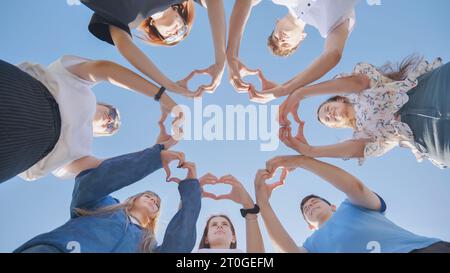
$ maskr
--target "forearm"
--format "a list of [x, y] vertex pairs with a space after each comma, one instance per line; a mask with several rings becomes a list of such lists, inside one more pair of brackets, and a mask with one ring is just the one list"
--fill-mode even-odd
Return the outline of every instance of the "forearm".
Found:
[[162, 244], [158, 247], [156, 251], [169, 253], [178, 252], [191, 252], [194, 246], [196, 239], [196, 225], [201, 206], [201, 192], [199, 182], [197, 179], [189, 179], [180, 182], [179, 186], [179, 190], [181, 197], [181, 204], [179, 210], [172, 219], [167, 227]]
[[[159, 92], [159, 87], [150, 82], [139, 75], [128, 69], [118, 64], [111, 62], [107, 62], [102, 68], [106, 80], [115, 85], [129, 90], [135, 91], [151, 98], [153, 98]], [[172, 99], [165, 92], [161, 97], [160, 101], [163, 103], [166, 102], [166, 104], [173, 103]]]
[[273, 243], [279, 251], [287, 253], [295, 253], [299, 251], [298, 247], [290, 236], [284, 228], [269, 203], [265, 204], [259, 204], [261, 209], [261, 214], [266, 227], [266, 229]]
[[310, 171], [329, 183], [342, 192], [346, 194], [351, 201], [356, 204], [372, 210], [376, 210], [380, 209], [381, 205], [380, 199], [357, 178], [342, 169], [330, 164], [321, 161], [306, 157], [302, 157], [298, 162], [298, 167]]
[[351, 140], [340, 143], [331, 145], [321, 146], [311, 146], [304, 144], [299, 145], [296, 150], [300, 153], [305, 156], [316, 158], [326, 157], [333, 158], [357, 158], [364, 157], [364, 152], [366, 141], [364, 140]]
[[156, 145], [151, 148], [138, 152], [124, 155], [104, 160], [97, 168], [89, 170], [77, 176], [75, 187], [73, 194], [73, 200], [77, 207], [81, 207], [85, 204], [102, 198], [124, 187], [132, 184], [140, 180], [158, 169], [162, 168], [162, 163], [160, 154], [162, 149], [161, 145]]
[[131, 38], [124, 34], [119, 33], [123, 30], [114, 29], [116, 28], [111, 25], [111, 33], [115, 44], [117, 48], [123, 57], [128, 60], [128, 62], [144, 74], [154, 81], [170, 90], [173, 90], [175, 85], [172, 81], [165, 76], [149, 58], [132, 42]]
[[246, 237], [247, 249], [247, 253], [264, 253], [265, 251], [263, 240], [258, 221], [257, 215], [247, 215], [245, 220], [246, 222]]
[[230, 58], [231, 56], [235, 57], [239, 56], [240, 43], [244, 32], [245, 27], [251, 12], [252, 6], [252, 0], [236, 0], [234, 6], [230, 19], [229, 34], [227, 49], [227, 54]]
[[322, 54], [319, 58], [315, 59], [311, 65], [303, 71], [298, 74], [293, 78], [287, 82], [283, 84], [284, 89], [285, 91], [280, 95], [284, 96], [288, 95], [294, 91], [318, 80], [326, 74], [338, 64], [340, 59], [340, 56], [333, 52], [332, 52]]
[[211, 28], [214, 45], [215, 51], [215, 60], [216, 64], [224, 65], [226, 57], [226, 25], [225, 12], [224, 7], [223, 0], [206, 0], [208, 8], [208, 15]]
[[357, 178], [342, 169], [335, 166], [312, 158], [307, 157], [303, 157], [298, 160], [298, 167], [304, 169], [313, 173], [320, 177], [335, 187], [339, 190], [345, 193], [350, 195], [356, 191], [362, 191], [363, 185]]

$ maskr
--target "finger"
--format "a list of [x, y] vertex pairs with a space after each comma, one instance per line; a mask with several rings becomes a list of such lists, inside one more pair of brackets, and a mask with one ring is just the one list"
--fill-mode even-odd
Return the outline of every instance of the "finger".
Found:
[[207, 192], [203, 191], [202, 193], [202, 197], [207, 198], [209, 198], [215, 200], [217, 199], [217, 196], [214, 194]]
[[161, 122], [158, 123], [160, 131], [160, 135], [168, 135], [166, 129], [165, 124], [164, 126], [164, 122], [159, 121]]
[[180, 152], [173, 151], [169, 151], [170, 155], [169, 163], [175, 160], [178, 160], [179, 162], [177, 168], [181, 168], [185, 163], [185, 157], [184, 153]]
[[289, 172], [287, 168], [283, 168], [282, 171], [280, 178], [280, 181], [284, 184]]
[[279, 188], [284, 185], [284, 182], [283, 181], [279, 181], [279, 182], [274, 183], [270, 185], [271, 190], [275, 190], [275, 189]]
[[231, 198], [231, 194], [222, 194], [224, 195], [220, 195], [216, 196], [216, 200], [230, 200]]
[[165, 180], [168, 182], [174, 182], [178, 184], [181, 182], [181, 179], [174, 177], [172, 177]]
[[240, 72], [241, 77], [244, 77], [254, 75], [259, 75], [259, 73], [258, 69], [250, 69], [244, 65], [242, 64], [241, 63], [242, 67], [240, 71]]
[[292, 114], [295, 121], [296, 122], [299, 124], [301, 124], [302, 120], [301, 122], [299, 115], [298, 114], [298, 104], [292, 109], [291, 114]]
[[166, 182], [169, 182], [169, 179], [171, 175], [171, 171], [168, 165], [169, 164], [164, 164], [163, 167], [166, 174]]
[[238, 93], [244, 93], [248, 92], [248, 90], [250, 86], [248, 83], [246, 83], [240, 79], [235, 78], [231, 78], [230, 81], [230, 83], [233, 87]]
[[225, 175], [219, 178], [222, 179], [227, 179], [234, 178], [234, 176], [230, 174], [226, 174], [228, 175]]
[[159, 124], [163, 124], [167, 118], [169, 114], [169, 112], [165, 111], [163, 111], [159, 121]]

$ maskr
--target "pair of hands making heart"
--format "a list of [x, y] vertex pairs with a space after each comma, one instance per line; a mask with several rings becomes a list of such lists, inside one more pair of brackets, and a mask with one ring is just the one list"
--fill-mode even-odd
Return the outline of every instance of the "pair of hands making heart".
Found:
[[[248, 69], [237, 57], [228, 57], [227, 61], [229, 76], [229, 81], [230, 83], [238, 93], [248, 93], [250, 101], [260, 103], [267, 103], [275, 99], [285, 92], [282, 86], [269, 80], [265, 77], [260, 69]], [[200, 97], [205, 93], [214, 93], [218, 86], [220, 85], [224, 71], [224, 65], [214, 64], [205, 69], [193, 70], [188, 76], [183, 79], [178, 81], [177, 85], [189, 91], [189, 82], [197, 75], [209, 75], [211, 78], [211, 82], [206, 85], [202, 85], [197, 88], [195, 92], [192, 91], [182, 94], [188, 97]], [[255, 87], [250, 83], [245, 82], [243, 79], [249, 76], [257, 76], [261, 82], [262, 88], [261, 92], [257, 91]]]

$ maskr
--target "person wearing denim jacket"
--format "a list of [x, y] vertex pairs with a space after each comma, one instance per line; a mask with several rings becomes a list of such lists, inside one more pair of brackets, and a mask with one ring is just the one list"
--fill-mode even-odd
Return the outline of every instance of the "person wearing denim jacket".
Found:
[[[85, 170], [77, 175], [70, 208], [71, 218], [68, 222], [53, 231], [37, 236], [20, 247], [15, 252], [35, 253], [40, 252], [171, 252], [189, 252], [193, 249], [196, 239], [196, 223], [201, 207], [201, 188], [195, 173], [195, 164], [184, 161], [184, 155], [178, 152], [164, 151], [164, 145], [158, 144], [150, 148], [137, 152], [119, 156], [102, 161], [98, 167]], [[136, 182], [168, 164], [171, 160], [179, 160], [181, 167], [188, 169], [188, 177], [181, 181], [174, 181], [179, 183], [178, 189], [181, 196], [181, 205], [179, 210], [169, 223], [162, 244], [157, 247], [153, 232], [146, 232], [146, 228], [142, 226], [142, 217], [136, 217], [132, 212], [133, 207], [138, 201], [152, 207], [157, 219], [159, 212], [159, 198], [155, 193], [145, 192], [132, 197], [126, 201], [133, 200], [135, 204], [111, 210], [107, 213], [94, 213], [98, 211], [106, 211], [113, 206], [119, 205], [119, 201], [109, 194]]]

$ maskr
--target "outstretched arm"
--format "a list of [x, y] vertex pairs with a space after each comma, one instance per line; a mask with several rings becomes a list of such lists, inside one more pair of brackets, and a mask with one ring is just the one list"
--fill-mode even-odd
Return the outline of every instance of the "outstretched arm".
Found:
[[[226, 175], [218, 179], [217, 183], [221, 183], [226, 184], [231, 186], [233, 188], [229, 194], [220, 195], [215, 198], [217, 200], [221, 200], [226, 199], [231, 200], [241, 205], [245, 209], [250, 209], [254, 208], [254, 204], [253, 200], [243, 185], [234, 176], [230, 175]], [[264, 245], [258, 222], [257, 215], [251, 214], [247, 214], [245, 218], [246, 220], [246, 233], [247, 253], [265, 253]]]
[[229, 35], [226, 54], [229, 71], [229, 75], [230, 81], [233, 86], [236, 90], [240, 92], [244, 92], [248, 90], [249, 86], [247, 83], [243, 82], [241, 78], [245, 76], [240, 73], [246, 73], [250, 72], [239, 60], [239, 54], [240, 44], [245, 28], [247, 21], [250, 16], [253, 5], [260, 1], [254, 0], [236, 0], [233, 9], [232, 13], [230, 17], [229, 30]]
[[284, 96], [289, 95], [292, 91], [305, 86], [320, 79], [332, 69], [340, 62], [345, 46], [348, 36], [348, 20], [336, 28], [326, 39], [323, 53], [316, 59], [315, 59], [311, 65], [292, 79], [284, 84], [283, 85], [283, 92], [279, 95]]
[[[312, 157], [348, 158], [359, 158], [364, 157], [364, 153], [366, 144], [371, 141], [369, 139], [356, 139], [350, 140], [335, 144], [323, 146], [310, 146], [305, 140], [302, 132], [297, 133], [297, 136], [292, 136], [291, 127], [281, 127], [279, 131], [279, 135], [280, 139], [285, 145], [301, 154], [305, 156]], [[302, 130], [302, 127], [299, 127], [299, 130]]]
[[303, 248], [299, 248], [291, 237], [284, 228], [277, 216], [273, 210], [269, 202], [270, 197], [273, 190], [277, 187], [281, 185], [281, 183], [275, 183], [270, 185], [266, 184], [266, 180], [270, 178], [271, 174], [266, 170], [259, 170], [255, 179], [255, 188], [257, 204], [260, 206], [260, 211], [262, 216], [268, 233], [272, 241], [275, 246], [280, 252], [292, 253], [303, 252], [307, 251]]
[[347, 195], [347, 196], [351, 202], [358, 205], [371, 210], [379, 210], [381, 207], [381, 202], [379, 197], [369, 189], [358, 179], [342, 169], [330, 164], [311, 158], [303, 156], [280, 156], [272, 159], [267, 162], [267, 166], [270, 171], [273, 172], [278, 168], [301, 168], [309, 171], [317, 175]]
[[[97, 60], [93, 61], [88, 61], [68, 67], [67, 69], [76, 76], [89, 81], [96, 82], [106, 81], [122, 88], [135, 91], [151, 98], [153, 98], [157, 93], [160, 88], [129, 69], [123, 66], [113, 62], [105, 60]], [[176, 104], [165, 92], [161, 97], [160, 101], [163, 106], [168, 109], [176, 105]]]
[[115, 45], [119, 51], [128, 61], [132, 65], [144, 74], [159, 84], [174, 92], [187, 96], [192, 95], [192, 93], [186, 88], [180, 86], [173, 82], [165, 76], [149, 58], [134, 44], [131, 37], [126, 32], [121, 29], [111, 25], [110, 28], [110, 32]]

